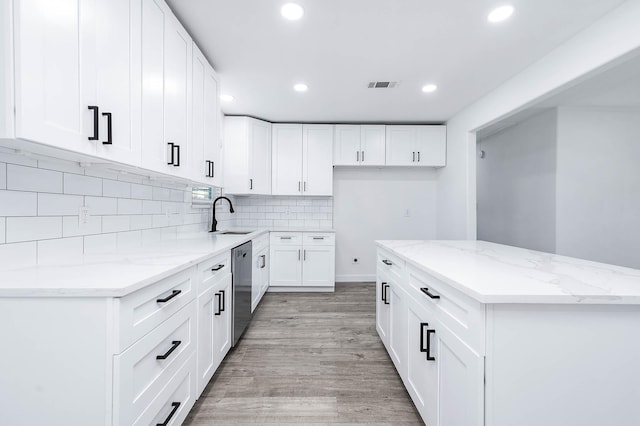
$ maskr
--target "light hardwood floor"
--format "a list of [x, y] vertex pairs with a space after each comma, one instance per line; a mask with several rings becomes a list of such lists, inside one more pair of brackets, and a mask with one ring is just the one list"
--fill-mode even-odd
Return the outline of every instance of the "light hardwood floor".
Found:
[[267, 293], [255, 313], [252, 322], [237, 347], [231, 350], [189, 415], [184, 425], [263, 424], [353, 424], [386, 425], [423, 425], [375, 329], [375, 283], [337, 284], [335, 293]]

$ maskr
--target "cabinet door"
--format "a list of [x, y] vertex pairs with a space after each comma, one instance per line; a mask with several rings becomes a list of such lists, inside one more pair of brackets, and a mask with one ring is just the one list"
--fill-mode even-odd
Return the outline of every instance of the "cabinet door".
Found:
[[407, 337], [407, 326], [408, 322], [407, 315], [407, 295], [395, 281], [389, 281], [388, 294], [388, 298], [390, 306], [389, 343], [389, 352], [399, 374], [405, 381], [406, 375]]
[[378, 273], [376, 285], [376, 329], [383, 343], [388, 351], [389, 335], [389, 294], [388, 290], [389, 280], [382, 274]]
[[333, 136], [334, 132], [333, 125], [303, 125], [303, 194], [311, 196], [331, 196], [333, 193]]
[[313, 287], [335, 287], [335, 252], [333, 246], [305, 246], [303, 249], [303, 272], [302, 285]]
[[270, 249], [271, 256], [270, 271], [270, 285], [275, 286], [300, 286], [302, 283], [302, 250], [301, 246], [282, 246], [272, 245]]
[[439, 424], [450, 426], [484, 425], [484, 358], [474, 352], [445, 327], [438, 326], [431, 342], [433, 346], [435, 340], [435, 356], [439, 372], [438, 390]]
[[251, 296], [252, 294], [251, 311], [253, 312], [257, 306], [259, 302], [261, 295], [260, 290], [261, 292], [262, 282], [263, 256], [266, 249], [259, 252], [253, 252], [252, 265], [252, 283]]
[[215, 296], [215, 289], [213, 286], [203, 293], [198, 297], [197, 330], [198, 335], [197, 346], [197, 369], [198, 375], [197, 392], [200, 394], [213, 375], [217, 367], [216, 349], [214, 347], [214, 328], [218, 317], [214, 315], [217, 311], [217, 299]]
[[390, 125], [386, 127], [386, 165], [395, 165], [399, 166], [410, 165], [417, 165], [416, 141], [416, 130], [415, 126]]
[[249, 177], [249, 130], [251, 118], [229, 116], [224, 118], [224, 148], [223, 152], [224, 170], [224, 182], [225, 192], [229, 194], [248, 194], [250, 186]]
[[153, 170], [167, 172], [167, 143], [164, 125], [165, 120], [164, 99], [164, 58], [165, 16], [168, 12], [161, 0], [142, 0], [142, 17], [141, 21], [142, 43], [142, 92], [141, 115], [141, 141], [142, 157], [141, 162], [144, 167]]
[[191, 94], [192, 40], [186, 31], [170, 11], [165, 16], [165, 59], [164, 63], [165, 75], [164, 87], [165, 129], [165, 142], [174, 144], [178, 147], [175, 151], [174, 163], [171, 173], [182, 176], [188, 176], [190, 171], [189, 160], [189, 146], [190, 142], [189, 127], [189, 122], [191, 111]]
[[417, 140], [416, 144], [417, 160], [418, 165], [423, 166], [445, 166], [446, 162], [446, 126], [436, 125], [431, 126], [419, 126], [417, 129]]
[[361, 160], [361, 152], [360, 146], [361, 142], [361, 126], [357, 125], [336, 125], [335, 128], [334, 151], [334, 165], [359, 165]]
[[261, 295], [260, 298], [262, 298], [268, 289], [270, 280], [270, 252], [269, 248], [266, 248], [263, 255], [265, 256], [264, 261], [264, 265], [261, 270], [261, 286], [260, 291]]
[[251, 119], [250, 124], [249, 160], [249, 190], [251, 194], [267, 195], [271, 194], [271, 125], [263, 121]]
[[[436, 324], [423, 306], [412, 300], [408, 304], [408, 325], [407, 370], [405, 384], [410, 395], [423, 420], [427, 426], [438, 426], [438, 386], [437, 341], [433, 336]], [[425, 352], [428, 346], [429, 351]]]
[[[95, 42], [93, 46], [95, 60], [91, 75], [95, 76], [97, 104], [100, 108], [100, 138], [96, 143], [98, 156], [132, 165], [140, 165], [140, 152], [139, 123], [132, 120], [134, 112], [139, 113], [139, 96], [134, 98], [133, 93], [138, 93], [140, 60], [140, 37], [134, 32], [139, 31], [140, 2], [125, 0], [95, 0], [95, 12], [92, 17], [92, 26], [94, 30]], [[109, 139], [109, 126], [112, 134]]]
[[14, 1], [15, 47], [15, 77], [16, 133], [17, 137], [84, 153], [95, 153], [95, 142], [88, 139], [94, 135], [94, 114], [87, 106], [96, 106], [96, 99], [90, 95], [94, 92], [95, 76], [81, 75], [84, 64], [83, 51], [93, 54], [85, 42], [85, 35], [90, 33], [88, 17], [94, 12], [93, 7], [84, 7], [85, 2], [78, 0]]
[[223, 183], [222, 174], [220, 124], [219, 84], [217, 75], [213, 68], [207, 63], [205, 67], [204, 84], [204, 159], [208, 169], [207, 161], [211, 161], [211, 184], [221, 187]]
[[214, 325], [213, 332], [215, 359], [215, 370], [224, 358], [231, 347], [232, 341], [231, 333], [232, 333], [232, 276], [229, 275], [213, 288], [218, 295], [214, 297], [214, 302], [215, 309], [214, 316]]
[[302, 168], [302, 159], [303, 155], [302, 140], [302, 125], [298, 124], [274, 124], [272, 127], [272, 195], [302, 195], [302, 183], [303, 179]]
[[211, 160], [205, 157], [205, 74], [208, 64], [204, 56], [195, 44], [193, 45], [192, 66], [192, 99], [191, 132], [192, 150], [191, 155], [193, 178], [197, 181], [203, 182], [209, 180], [211, 172], [209, 162]]
[[361, 128], [361, 150], [360, 159], [362, 165], [370, 165], [372, 166], [385, 165], [385, 125], [363, 125]]

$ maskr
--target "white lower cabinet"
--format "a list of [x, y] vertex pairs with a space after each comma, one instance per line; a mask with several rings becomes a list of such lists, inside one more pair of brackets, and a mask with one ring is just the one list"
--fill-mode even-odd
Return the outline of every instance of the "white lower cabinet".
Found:
[[305, 289], [332, 289], [335, 285], [335, 237], [334, 233], [290, 232], [271, 232], [270, 243], [271, 262], [270, 267], [270, 286], [274, 288], [281, 287], [299, 287]]
[[269, 245], [269, 235], [266, 234], [254, 240], [253, 239], [252, 278], [252, 298], [251, 311], [253, 312], [257, 307], [264, 294], [268, 288], [269, 284], [269, 264], [270, 260]]
[[[379, 249], [378, 254], [376, 301], [376, 329], [426, 426], [467, 426], [484, 424], [484, 356], [470, 347], [468, 343], [484, 340], [484, 329], [465, 326], [469, 317], [475, 318], [477, 308], [431, 277], [408, 266], [389, 253]], [[481, 334], [482, 339], [466, 335], [464, 340], [450, 329], [455, 325]]]

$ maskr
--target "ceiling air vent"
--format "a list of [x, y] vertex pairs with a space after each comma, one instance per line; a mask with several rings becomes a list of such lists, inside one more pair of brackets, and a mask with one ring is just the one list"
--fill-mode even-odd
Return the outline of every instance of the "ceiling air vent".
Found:
[[399, 82], [383, 81], [374, 81], [368, 83], [368, 88], [373, 89], [373, 88], [380, 89], [391, 89], [396, 88], [399, 84]]

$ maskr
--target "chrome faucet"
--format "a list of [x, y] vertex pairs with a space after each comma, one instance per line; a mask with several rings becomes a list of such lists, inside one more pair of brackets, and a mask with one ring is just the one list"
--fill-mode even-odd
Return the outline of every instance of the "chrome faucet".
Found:
[[215, 199], [213, 203], [212, 212], [212, 226], [210, 232], [216, 232], [217, 230], [216, 209], [216, 204], [218, 200], [224, 199], [228, 201], [230, 208], [230, 213], [234, 213], [234, 209], [232, 203], [230, 199], [224, 196], [220, 196]]

